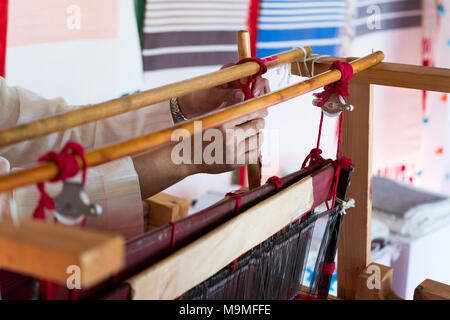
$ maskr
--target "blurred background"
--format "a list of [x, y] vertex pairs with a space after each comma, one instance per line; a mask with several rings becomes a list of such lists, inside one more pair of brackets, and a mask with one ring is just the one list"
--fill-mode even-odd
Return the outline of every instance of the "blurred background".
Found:
[[[237, 61], [236, 31], [246, 29], [252, 31], [254, 55], [263, 57], [299, 46], [311, 46], [315, 54], [335, 56], [362, 56], [377, 50], [384, 51], [387, 62], [450, 68], [450, 0], [339, 0], [335, 1], [293, 0], [68, 0], [9, 0], [7, 27], [7, 46], [4, 73], [9, 85], [19, 85], [49, 98], [64, 97], [69, 104], [80, 105], [98, 102], [214, 71], [225, 63]], [[450, 242], [450, 122], [448, 94], [375, 86], [373, 170], [377, 180], [374, 184], [373, 246], [372, 259], [394, 267], [394, 286], [400, 296], [411, 298], [414, 287], [427, 277], [450, 284], [450, 251], [446, 244]], [[311, 103], [313, 97], [308, 94], [270, 109], [267, 121], [263, 154], [263, 180], [272, 175], [284, 175], [298, 169], [315, 142], [320, 113]], [[233, 188], [231, 173], [213, 176], [195, 175], [170, 188], [167, 192], [191, 200], [191, 214], [216, 201]], [[336, 140], [336, 118], [327, 118], [324, 124], [322, 148], [326, 157], [334, 157]], [[273, 91], [302, 80], [297, 76], [291, 75], [288, 67], [266, 73]], [[398, 195], [400, 205], [392, 205], [389, 194]], [[0, 21], [5, 25], [4, 11]], [[7, 0], [0, 0], [3, 9]]]

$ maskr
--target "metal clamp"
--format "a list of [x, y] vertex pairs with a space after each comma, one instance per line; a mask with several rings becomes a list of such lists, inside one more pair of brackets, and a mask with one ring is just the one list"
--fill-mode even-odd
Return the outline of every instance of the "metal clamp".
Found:
[[[337, 96], [337, 95], [333, 93], [328, 99], [321, 107], [325, 114], [331, 117], [335, 117], [339, 115], [341, 112], [346, 111], [353, 111], [354, 109], [353, 105], [346, 103], [346, 102], [342, 96]], [[323, 100], [319, 99], [314, 99], [312, 103], [313, 103], [314, 106], [318, 106], [318, 104]]]
[[65, 224], [72, 225], [81, 223], [86, 215], [97, 216], [102, 214], [102, 207], [99, 205], [91, 203], [89, 198], [84, 189], [83, 185], [79, 183], [64, 181], [62, 192], [54, 199], [55, 203], [55, 215], [59, 221]]

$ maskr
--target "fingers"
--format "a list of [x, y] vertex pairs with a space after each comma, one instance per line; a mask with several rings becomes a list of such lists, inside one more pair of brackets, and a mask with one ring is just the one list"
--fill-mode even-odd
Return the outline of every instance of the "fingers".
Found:
[[[263, 129], [265, 128], [265, 120], [262, 118], [257, 118], [250, 121], [244, 123], [240, 125], [236, 126], [236, 130], [240, 130], [239, 129], [245, 132], [254, 130], [252, 131], [258, 132]], [[246, 138], [248, 136], [247, 134]]]
[[232, 128], [236, 126], [238, 126], [245, 123], [258, 118], [263, 118], [267, 117], [268, 113], [267, 109], [263, 110], [261, 110], [254, 113], [252, 113], [230, 121], [224, 124], [223, 127], [225, 129]]
[[229, 143], [227, 150], [227, 159], [232, 159], [232, 165], [256, 164], [258, 162], [258, 158], [260, 154], [261, 147], [264, 141], [264, 135], [263, 131], [257, 132], [253, 130], [249, 130], [250, 134], [245, 136], [239, 135], [234, 137], [233, 142]]
[[221, 106], [222, 107], [231, 105], [239, 103], [244, 101], [245, 97], [244, 92], [239, 88], [229, 88], [215, 87], [210, 90], [210, 103]]
[[256, 97], [269, 93], [270, 93], [270, 87], [269, 82], [267, 79], [260, 77], [259, 76], [253, 85], [252, 90], [253, 95]]

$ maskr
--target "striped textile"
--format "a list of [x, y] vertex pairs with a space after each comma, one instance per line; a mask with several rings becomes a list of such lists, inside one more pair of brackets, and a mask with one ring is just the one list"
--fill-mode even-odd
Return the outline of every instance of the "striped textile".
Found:
[[[422, 22], [422, 0], [361, 0], [357, 1], [349, 1], [349, 7], [352, 19], [351, 24], [352, 33], [356, 37], [374, 32], [395, 29], [421, 26]], [[380, 28], [370, 28], [371, 21], [367, 18], [379, 13], [380, 24]]]
[[336, 55], [339, 48], [341, 29], [345, 22], [346, 6], [346, 0], [329, 1], [315, 0], [261, 0], [258, 27], [257, 56], [260, 57], [271, 55], [277, 52], [291, 49], [295, 47], [303, 46], [307, 45], [312, 47], [314, 53]]
[[216, 65], [220, 65], [237, 59], [236, 31], [246, 29], [249, 0], [147, 0], [143, 31], [143, 53], [144, 71], [149, 71], [170, 68]]

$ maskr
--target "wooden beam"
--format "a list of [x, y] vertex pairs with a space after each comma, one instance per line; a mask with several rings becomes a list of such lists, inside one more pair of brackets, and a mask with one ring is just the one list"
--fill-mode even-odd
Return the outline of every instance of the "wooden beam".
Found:
[[[197, 120], [202, 120], [202, 131], [219, 126], [227, 122], [273, 106], [311, 91], [337, 81], [341, 78], [341, 72], [338, 70], [332, 70], [288, 87], [241, 103], [237, 105], [211, 113], [201, 117], [184, 122], [174, 127], [126, 141], [101, 148], [87, 153], [86, 160], [88, 166], [95, 166], [120, 158], [140, 153], [165, 144], [171, 141], [173, 131], [180, 129], [185, 129], [186, 134], [192, 135], [196, 133], [194, 123]], [[11, 173], [6, 175], [0, 176], [0, 192], [11, 190], [23, 186], [53, 179], [59, 175], [58, 166], [54, 163], [46, 163], [33, 168]], [[384, 58], [384, 54], [380, 51], [351, 62], [355, 74], [378, 63]], [[84, 166], [79, 156], [77, 159], [81, 168]]]
[[364, 83], [356, 83], [352, 81], [349, 86], [350, 95], [348, 100], [355, 108], [353, 112], [345, 112], [343, 126], [341, 148], [341, 154], [350, 157], [355, 165], [355, 170], [352, 176], [352, 181], [348, 193], [348, 198], [354, 198], [356, 202], [356, 208], [349, 209], [344, 218], [339, 242], [338, 257], [338, 297], [345, 299], [354, 299], [355, 295], [357, 277], [368, 264], [370, 259], [371, 239], [370, 231], [372, 203], [371, 190], [372, 168], [372, 117], [373, 113], [372, 98], [372, 86]]
[[[450, 69], [394, 63], [383, 62], [371, 68], [354, 75], [352, 81], [354, 82], [406, 88], [450, 93]], [[314, 64], [314, 70], [316, 74], [325, 72], [333, 61], [338, 59], [349, 62], [357, 58], [344, 58], [328, 57], [319, 60], [320, 62]], [[301, 64], [292, 63], [291, 68], [293, 74], [300, 75], [299, 68], [300, 66], [301, 73], [306, 76], [308, 74]], [[309, 70], [312, 68], [311, 61], [307, 63]]]
[[313, 179], [309, 176], [280, 192], [276, 195], [259, 203], [195, 241], [166, 258], [156, 263], [147, 269], [126, 281], [132, 286], [132, 298], [137, 300], [148, 299], [174, 299], [211, 276], [241, 255], [273, 235], [302, 214], [310, 211], [314, 202], [314, 196]]
[[[248, 31], [239, 31], [237, 34], [238, 52], [239, 60], [251, 57], [251, 52], [250, 35]], [[247, 171], [248, 185], [250, 190], [260, 186], [261, 182], [260, 162], [259, 158], [257, 164], [251, 164], [247, 165]], [[247, 84], [247, 77], [240, 80], [242, 84]]]
[[450, 286], [439, 282], [427, 279], [420, 284], [420, 285], [416, 287], [414, 294], [414, 300], [450, 300]]
[[0, 223], [0, 267], [16, 272], [22, 273], [65, 285], [68, 278], [67, 267], [77, 265], [80, 269], [80, 279], [82, 288], [87, 288], [107, 278], [122, 268], [124, 264], [124, 241], [122, 237], [94, 231], [27, 219], [19, 219], [19, 226], [15, 227], [9, 219], [3, 219]]
[[395, 292], [392, 286], [393, 269], [376, 263], [372, 263], [360, 273], [357, 278], [357, 289], [355, 298], [358, 300], [402, 300]]

